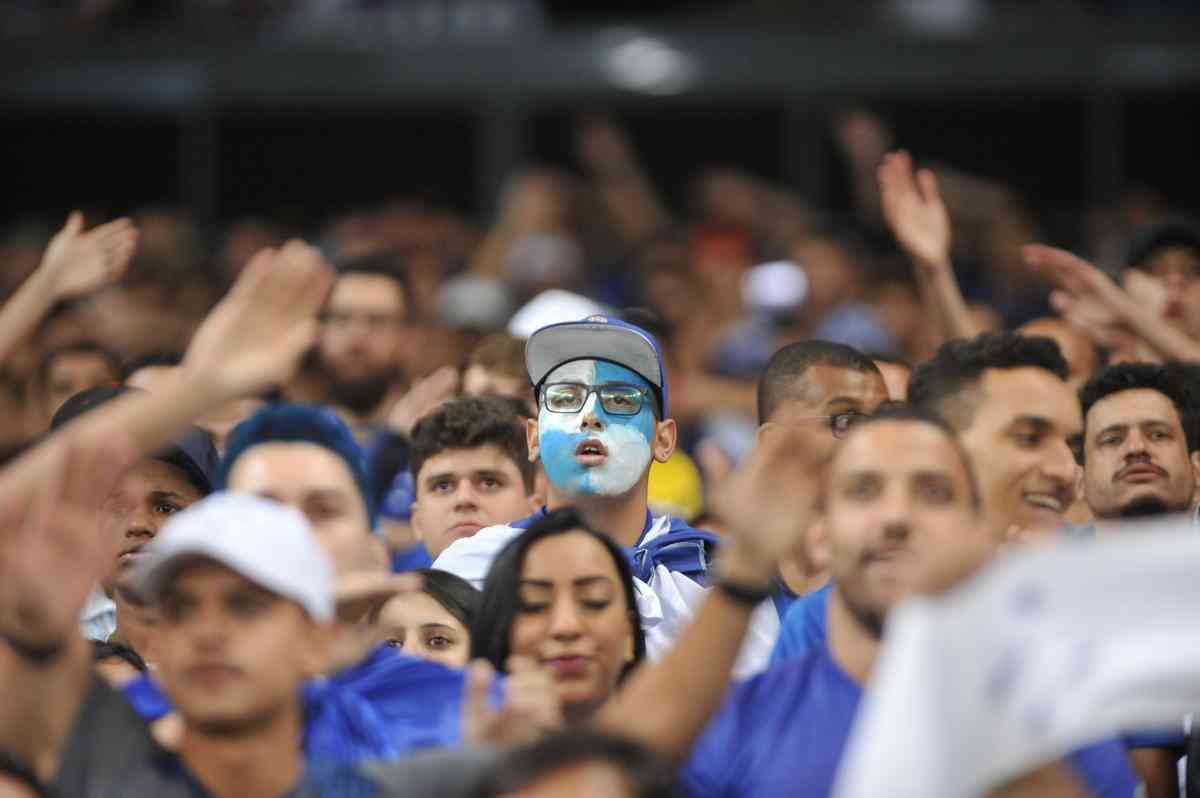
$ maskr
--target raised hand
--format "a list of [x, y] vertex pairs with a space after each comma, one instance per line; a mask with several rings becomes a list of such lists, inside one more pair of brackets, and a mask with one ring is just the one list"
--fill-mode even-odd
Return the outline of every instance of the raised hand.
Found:
[[63, 229], [52, 238], [43, 256], [37, 275], [55, 301], [83, 296], [117, 281], [124, 273], [135, 250], [138, 236], [137, 229], [129, 219], [123, 218], [98, 226], [87, 232], [83, 231], [84, 220], [80, 211], [73, 211], [70, 215]]
[[420, 591], [424, 580], [419, 575], [372, 571], [347, 574], [338, 578], [336, 588], [336, 609], [338, 622], [333, 630], [326, 663], [326, 672], [336, 672], [359, 662], [384, 639], [387, 631], [369, 622], [370, 614], [395, 596]]
[[291, 240], [279, 249], [265, 249], [253, 257], [230, 291], [205, 320], [191, 342], [182, 365], [185, 378], [208, 387], [219, 402], [255, 395], [289, 379], [303, 353], [315, 342], [318, 329], [317, 317], [332, 284], [333, 272], [317, 250], [299, 240]]
[[490, 696], [494, 673], [490, 664], [482, 660], [474, 661], [468, 668], [462, 725], [464, 739], [477, 746], [506, 748], [531, 742], [562, 725], [561, 704], [553, 678], [547, 671], [528, 658], [513, 656], [507, 662], [509, 676], [506, 682], [504, 702], [501, 707], [493, 707]]
[[876, 172], [880, 188], [882, 213], [890, 229], [900, 245], [918, 266], [929, 269], [950, 267], [951, 225], [947, 208], [941, 197], [935, 175], [928, 168], [914, 171], [911, 157], [905, 150], [887, 154]]
[[457, 392], [459, 384], [459, 377], [457, 369], [451, 366], [445, 366], [413, 384], [410, 390], [394, 404], [389, 412], [387, 423], [389, 428], [400, 435], [408, 436], [417, 422], [445, 402], [453, 398]]
[[828, 428], [818, 425], [786, 425], [768, 422], [759, 429], [755, 447], [745, 464], [714, 491], [710, 505], [712, 512], [720, 521], [727, 534], [724, 550], [727, 562], [738, 569], [737, 577], [766, 581], [773, 575], [778, 562], [795, 549], [808, 526], [814, 519], [821, 474], [826, 465]]
[[32, 462], [25, 460], [5, 471], [0, 481], [0, 596], [0, 629], [14, 646], [49, 657], [78, 631], [79, 613], [95, 583], [111, 565], [114, 555], [96, 529], [96, 515], [116, 480], [137, 455], [132, 442], [114, 436], [104, 440], [58, 439], [48, 442], [44, 459]]

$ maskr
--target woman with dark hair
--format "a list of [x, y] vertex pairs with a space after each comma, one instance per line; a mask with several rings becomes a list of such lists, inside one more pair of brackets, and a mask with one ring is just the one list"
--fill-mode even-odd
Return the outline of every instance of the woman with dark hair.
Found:
[[413, 656], [460, 668], [466, 665], [471, 648], [471, 629], [480, 609], [481, 593], [468, 582], [453, 574], [435, 569], [422, 569], [415, 572], [423, 577], [422, 591], [394, 596], [380, 608], [373, 622], [386, 631], [388, 643]]
[[609, 537], [589, 527], [575, 508], [564, 508], [544, 514], [504, 548], [497, 558], [485, 581], [482, 606], [472, 631], [472, 657], [486, 659], [497, 671], [505, 671], [511, 656], [527, 657], [552, 669], [567, 719], [584, 718], [602, 704], [630, 671], [645, 658], [646, 644], [638, 613], [632, 571], [626, 556]]

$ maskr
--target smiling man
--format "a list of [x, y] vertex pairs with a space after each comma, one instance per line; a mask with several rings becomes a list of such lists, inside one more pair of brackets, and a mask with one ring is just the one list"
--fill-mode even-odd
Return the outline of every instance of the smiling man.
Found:
[[1051, 339], [1007, 333], [985, 333], [973, 339], [955, 339], [944, 344], [933, 358], [915, 369], [909, 389], [910, 401], [938, 412], [952, 425], [977, 466], [987, 521], [998, 540], [1013, 533], [1045, 534], [1063, 527], [1063, 514], [1075, 499], [1078, 470], [1074, 455], [1083, 429], [1079, 402], [1067, 384], [1068, 367], [1057, 346]]
[[1167, 368], [1152, 364], [1124, 363], [1105, 370], [1083, 388], [1080, 395], [1085, 418], [1084, 483], [1086, 501], [1098, 520], [1186, 512], [1193, 507], [1200, 468], [1200, 430], [1196, 426], [1186, 385]]
[[[692, 616], [704, 594], [716, 537], [668, 516], [652, 517], [647, 505], [650, 464], [669, 460], [678, 440], [675, 421], [670, 418], [666, 372], [657, 341], [642, 328], [614, 319], [595, 315], [583, 321], [552, 325], [536, 331], [526, 344], [526, 367], [538, 401], [538, 419], [526, 421], [529, 458], [541, 460], [549, 481], [547, 508], [511, 525], [490, 527], [451, 544], [434, 563], [435, 568], [449, 571], [481, 586], [498, 552], [547, 510], [570, 506], [578, 508], [590, 526], [609, 534], [629, 555], [638, 583], [639, 608], [652, 656], [668, 647]], [[779, 627], [773, 608], [767, 603], [756, 618], [739, 671], [745, 673], [764, 664]]]

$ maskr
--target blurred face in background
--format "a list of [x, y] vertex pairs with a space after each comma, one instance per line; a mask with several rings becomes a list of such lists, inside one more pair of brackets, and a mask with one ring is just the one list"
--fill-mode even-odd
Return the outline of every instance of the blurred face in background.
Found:
[[72, 396], [90, 388], [115, 384], [121, 379], [108, 357], [101, 353], [82, 351], [68, 351], [57, 355], [45, 370], [44, 390], [45, 406], [45, 419], [47, 424], [64, 402]]
[[348, 272], [338, 278], [326, 307], [318, 343], [319, 359], [331, 383], [331, 401], [344, 405], [357, 414], [368, 414], [384, 399], [401, 364], [407, 310], [404, 291], [399, 282], [385, 275]]
[[202, 498], [201, 492], [183, 469], [171, 463], [148, 458], [140, 461], [123, 474], [101, 507], [99, 521], [106, 537], [112, 544], [118, 575], [123, 574], [145, 556], [143, 550], [157, 535], [170, 518]]
[[227, 487], [231, 492], [250, 493], [294, 507], [306, 516], [322, 546], [333, 562], [337, 573], [343, 574], [359, 570], [370, 570], [373, 565], [369, 516], [361, 493], [350, 469], [338, 455], [322, 446], [306, 442], [268, 442], [249, 448], [238, 457], [227, 477]]

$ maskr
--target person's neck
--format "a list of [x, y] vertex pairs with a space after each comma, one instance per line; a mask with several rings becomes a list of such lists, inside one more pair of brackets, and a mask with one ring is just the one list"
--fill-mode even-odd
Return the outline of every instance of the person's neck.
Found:
[[193, 775], [214, 798], [280, 798], [300, 782], [304, 768], [301, 746], [301, 716], [299, 705], [292, 711], [286, 711], [265, 726], [246, 735], [210, 735], [186, 725], [179, 752], [181, 759]]
[[633, 490], [620, 496], [590, 496], [564, 493], [551, 485], [548, 496], [547, 509], [553, 510], [568, 506], [572, 506], [579, 510], [590, 527], [608, 534], [619, 546], [631, 547], [637, 544], [645, 528], [647, 507], [646, 480], [642, 480]]
[[880, 647], [880, 639], [862, 624], [847, 607], [835, 584], [828, 601], [827, 642], [833, 660], [861, 686], [866, 684], [873, 669]]

